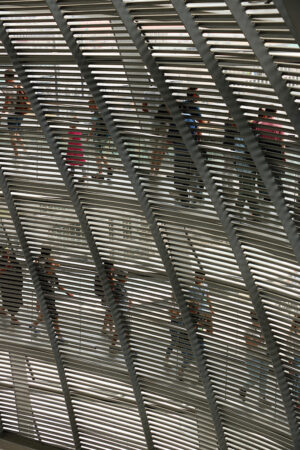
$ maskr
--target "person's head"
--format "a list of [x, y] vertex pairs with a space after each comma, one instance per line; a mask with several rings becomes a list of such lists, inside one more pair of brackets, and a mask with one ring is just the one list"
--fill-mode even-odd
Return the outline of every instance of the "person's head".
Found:
[[187, 91], [187, 99], [190, 100], [194, 100], [198, 98], [197, 88], [195, 87], [189, 87]]
[[271, 118], [274, 117], [277, 111], [275, 107], [270, 106], [263, 109], [263, 117], [267, 118]]
[[202, 282], [203, 282], [205, 278], [205, 274], [203, 269], [201, 265], [195, 272], [195, 284], [202, 284]]
[[40, 253], [41, 258], [48, 259], [51, 255], [51, 248], [47, 247], [42, 247], [41, 250], [41, 255]]
[[7, 69], [9, 70], [6, 70], [4, 74], [4, 78], [6, 83], [12, 83], [14, 80], [14, 71], [11, 69]]

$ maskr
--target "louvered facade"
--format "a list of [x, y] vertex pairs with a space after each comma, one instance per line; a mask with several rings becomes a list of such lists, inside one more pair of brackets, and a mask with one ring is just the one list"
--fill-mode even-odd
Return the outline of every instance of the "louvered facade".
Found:
[[10, 432], [65, 449], [88, 450], [226, 450], [300, 450], [300, 140], [300, 56], [299, 7], [296, 1], [272, 0], [1, 0], [0, 5], [0, 328], [0, 432]]

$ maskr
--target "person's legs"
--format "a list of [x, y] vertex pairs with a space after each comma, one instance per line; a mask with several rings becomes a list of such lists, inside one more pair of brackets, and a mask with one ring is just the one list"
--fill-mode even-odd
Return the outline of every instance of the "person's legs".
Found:
[[170, 331], [171, 341], [167, 348], [165, 358], [166, 361], [168, 361], [172, 352], [177, 345], [178, 347], [179, 335], [179, 331], [173, 328], [170, 328], [169, 331]]
[[152, 151], [151, 160], [150, 174], [158, 173], [160, 168], [161, 163], [165, 154], [166, 150], [168, 147], [163, 145], [161, 149], [156, 149]]
[[245, 174], [243, 173], [244, 172], [238, 171], [238, 190], [237, 197], [236, 206], [241, 209], [244, 207], [245, 201], [245, 184], [246, 186], [245, 179]]
[[114, 332], [113, 331], [113, 325], [112, 316], [109, 308], [107, 308], [106, 313], [104, 319], [102, 330], [103, 333], [105, 333], [107, 328], [109, 328], [110, 333]]
[[103, 166], [104, 164], [107, 165], [107, 160], [105, 156], [104, 156], [102, 152], [102, 148], [100, 146], [98, 149], [98, 153], [96, 157], [96, 162], [98, 174], [96, 175], [101, 176], [103, 172]]
[[249, 207], [254, 217], [255, 216], [259, 216], [259, 204], [256, 191], [256, 176], [252, 173], [247, 174], [247, 192]]
[[192, 359], [192, 351], [190, 343], [188, 337], [187, 333], [180, 333], [179, 342], [179, 347], [180, 347], [183, 359], [182, 364], [178, 371], [178, 376], [181, 381], [183, 379], [183, 375], [186, 368], [191, 363]]
[[268, 368], [268, 362], [262, 359], [260, 359], [259, 361], [258, 359], [259, 369], [258, 377], [259, 375], [259, 381], [258, 381], [260, 397], [261, 399], [265, 399], [266, 393], [267, 382]]
[[246, 395], [249, 389], [253, 386], [258, 382], [258, 371], [257, 360], [251, 356], [247, 356], [245, 363], [248, 373], [248, 377], [243, 385], [240, 389], [240, 395], [245, 402], [246, 399]]
[[189, 156], [188, 157], [185, 153], [181, 153], [175, 150], [174, 161], [174, 187], [175, 187], [179, 202], [185, 206], [189, 203], [188, 196], [188, 190], [190, 187], [191, 170], [192, 162]]
[[18, 145], [22, 146], [23, 147], [24, 145], [20, 136], [19, 132], [23, 118], [23, 115], [17, 114], [13, 115], [9, 115], [7, 121], [11, 144], [13, 148], [16, 157], [18, 157]]

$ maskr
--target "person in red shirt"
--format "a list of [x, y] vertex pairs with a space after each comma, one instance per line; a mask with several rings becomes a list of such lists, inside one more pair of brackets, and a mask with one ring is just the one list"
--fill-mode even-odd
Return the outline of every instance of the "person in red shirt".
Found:
[[86, 161], [84, 157], [84, 153], [82, 145], [82, 132], [77, 129], [76, 122], [73, 122], [70, 126], [68, 133], [68, 143], [66, 157], [66, 162], [69, 167], [69, 169], [73, 176], [75, 175], [75, 171], [77, 171], [83, 176], [78, 180], [82, 182], [86, 179], [85, 169], [84, 165]]

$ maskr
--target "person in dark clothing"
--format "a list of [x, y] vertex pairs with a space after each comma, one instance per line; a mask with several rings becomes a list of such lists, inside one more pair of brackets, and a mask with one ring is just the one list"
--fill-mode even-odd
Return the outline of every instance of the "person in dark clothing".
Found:
[[87, 142], [91, 139], [94, 144], [97, 148], [96, 160], [97, 170], [99, 171], [91, 177], [100, 181], [104, 180], [103, 167], [106, 166], [107, 170], [107, 176], [109, 180], [112, 177], [113, 173], [112, 167], [107, 164], [109, 164], [107, 158], [104, 154], [104, 149], [109, 139], [109, 135], [102, 117], [99, 112], [96, 104], [93, 98], [89, 100], [89, 109], [93, 112], [91, 120], [92, 122], [90, 131], [86, 140]]
[[[203, 194], [204, 186], [203, 182], [197, 174], [197, 171], [188, 151], [184, 146], [178, 146], [174, 145], [174, 186], [178, 194], [179, 202], [184, 206], [189, 206], [189, 191], [191, 191], [193, 195], [193, 199], [197, 201], [203, 199]], [[182, 114], [186, 123], [189, 127], [196, 143], [198, 143], [201, 135], [200, 124], [207, 123], [201, 117], [200, 108], [194, 103], [198, 100], [197, 88], [193, 87], [190, 87], [187, 92], [187, 99], [182, 106]], [[172, 129], [172, 124], [168, 135], [171, 139], [176, 131]]]
[[16, 316], [23, 303], [22, 299], [23, 277], [21, 264], [17, 261], [14, 251], [4, 248], [1, 253], [0, 266], [0, 289], [2, 302], [2, 306], [0, 306], [0, 314], [4, 315], [10, 314], [12, 325], [18, 325], [20, 324]]
[[154, 134], [160, 137], [159, 142], [155, 145], [155, 149], [153, 149], [151, 157], [151, 161], [150, 176], [158, 173], [160, 168], [163, 157], [168, 148], [169, 143], [167, 139], [168, 135], [168, 131], [170, 124], [171, 119], [166, 105], [163, 102], [159, 107], [157, 113], [154, 118], [155, 122]]
[[[252, 128], [257, 137], [273, 175], [277, 180], [280, 189], [282, 189], [282, 178], [284, 174], [284, 164], [285, 160], [284, 155], [284, 145], [283, 140], [284, 132], [279, 124], [275, 122], [276, 109], [273, 107], [268, 107], [266, 108], [260, 108], [259, 111], [257, 120], [251, 121]], [[264, 196], [266, 200], [270, 201], [266, 193], [266, 190], [262, 181], [259, 176], [259, 187], [260, 193]]]
[[[127, 294], [127, 290], [125, 284], [128, 278], [128, 274], [123, 270], [118, 270], [116, 279], [114, 284], [114, 288], [113, 292], [114, 296], [114, 300], [118, 305], [122, 320], [122, 323], [125, 328], [127, 338], [129, 338], [130, 328], [129, 317], [129, 313], [132, 303]], [[118, 334], [115, 328], [115, 330], [112, 339], [110, 350], [111, 352], [115, 350], [116, 342], [117, 344]]]
[[[53, 258], [51, 256], [51, 248], [42, 247], [40, 256], [35, 260], [36, 267], [39, 277], [39, 279], [51, 320], [58, 339], [62, 340], [59, 325], [58, 319], [58, 315], [55, 302], [55, 288], [65, 292], [68, 296], [73, 297], [73, 294], [67, 292], [65, 288], [60, 284], [57, 276], [55, 270], [56, 267], [59, 267], [59, 264], [55, 263]], [[38, 312], [38, 317], [29, 327], [36, 333], [38, 324], [42, 321], [43, 317], [40, 306], [39, 301], [37, 301], [36, 308]]]
[[[102, 305], [106, 308], [106, 312], [102, 329], [102, 333], [105, 334], [107, 333], [107, 329], [108, 327], [111, 334], [113, 331], [113, 321], [110, 308], [107, 303], [105, 296], [103, 286], [99, 274], [95, 274], [95, 280], [94, 284], [95, 288], [95, 294], [101, 301]], [[110, 261], [105, 260], [103, 263], [104, 264], [104, 268], [112, 290], [114, 289], [114, 273], [115, 271], [113, 263]]]

